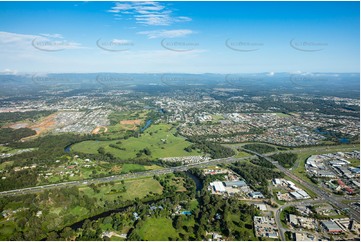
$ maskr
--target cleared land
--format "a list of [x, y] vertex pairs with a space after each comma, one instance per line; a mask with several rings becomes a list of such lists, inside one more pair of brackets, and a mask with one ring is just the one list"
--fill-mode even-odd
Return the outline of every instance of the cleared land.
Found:
[[120, 121], [120, 124], [123, 129], [130, 130], [134, 130], [138, 129], [138, 128], [143, 122], [143, 120], [138, 119], [136, 120], [124, 120]]
[[[143, 178], [141, 179], [129, 180], [125, 180], [124, 185], [120, 182], [116, 183], [112, 185], [107, 184], [103, 186], [99, 186], [99, 192], [95, 192], [92, 188], [88, 187], [83, 187], [79, 189], [86, 194], [91, 197], [95, 197], [99, 199], [99, 202], [101, 197], [103, 201], [108, 200], [110, 201], [116, 199], [120, 199], [124, 201], [127, 200], [133, 200], [136, 198], [142, 198], [151, 193], [156, 194], [162, 194], [163, 188], [160, 183], [152, 178]], [[98, 205], [103, 205], [102, 203]], [[125, 190], [122, 189], [125, 187]]]
[[108, 131], [108, 128], [103, 126], [98, 126], [100, 127], [96, 127], [92, 132], [92, 134], [105, 133]]
[[[141, 150], [147, 148], [151, 151], [151, 155], [149, 156], [142, 155], [142, 157], [153, 159], [168, 157], [177, 157], [184, 156], [201, 155], [198, 151], [187, 152], [183, 149], [191, 145], [191, 143], [187, 141], [182, 137], [177, 137], [174, 135], [176, 131], [171, 125], [165, 124], [155, 124], [146, 129], [138, 138], [132, 137], [125, 140], [124, 139], [111, 141], [86, 141], [78, 143], [72, 146], [72, 151], [77, 152], [92, 154], [98, 153], [98, 148], [103, 147], [107, 153], [108, 152], [121, 159], [133, 159], [137, 158], [136, 154]], [[111, 144], [117, 146], [122, 149], [110, 147]], [[122, 144], [115, 144], [120, 140]]]
[[161, 241], [176, 240], [178, 237], [179, 239], [178, 234], [174, 227], [172, 225], [172, 220], [167, 218], [162, 217], [160, 218], [149, 218], [145, 220], [142, 224], [142, 226], [137, 226], [136, 231], [135, 231], [142, 240], [153, 241]]

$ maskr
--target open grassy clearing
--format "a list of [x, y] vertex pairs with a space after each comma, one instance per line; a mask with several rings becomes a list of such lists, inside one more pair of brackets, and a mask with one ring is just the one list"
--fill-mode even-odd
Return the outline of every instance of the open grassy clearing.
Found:
[[161, 217], [159, 218], [149, 218], [145, 220], [142, 224], [142, 226], [138, 226], [136, 229], [135, 234], [136, 232], [141, 239], [141, 240], [156, 241], [162, 241], [175, 240], [179, 238], [177, 231], [175, 229], [172, 224], [172, 220], [168, 218]]
[[[86, 194], [91, 197], [95, 197], [99, 199], [102, 198], [103, 201], [108, 200], [120, 199], [124, 201], [127, 200], [133, 200], [136, 198], [142, 198], [151, 193], [157, 194], [161, 194], [163, 190], [162, 186], [157, 181], [152, 178], [141, 178], [143, 179], [127, 180], [124, 181], [124, 186], [121, 182], [115, 183], [113, 186], [109, 183], [105, 185], [98, 186], [99, 192], [96, 192], [91, 188], [87, 186], [79, 189]], [[125, 187], [125, 190], [122, 189]]]
[[213, 116], [212, 114], [212, 119], [211, 123], [214, 124], [219, 123], [219, 121], [224, 119], [223, 115], [219, 114], [214, 114]]
[[6, 168], [7, 166], [11, 166], [14, 162], [15, 161], [6, 161], [0, 164], [0, 170], [2, 170]]
[[241, 158], [249, 156], [250, 156], [252, 155], [245, 152], [239, 151], [241, 152], [237, 152], [237, 154], [233, 157], [237, 158]]
[[[191, 152], [186, 152], [184, 149], [192, 144], [181, 137], [177, 137], [174, 135], [176, 131], [171, 125], [165, 124], [157, 124], [151, 126], [147, 129], [138, 138], [132, 137], [125, 140], [103, 141], [86, 141], [78, 143], [72, 146], [72, 151], [77, 152], [92, 154], [98, 153], [98, 148], [103, 147], [107, 153], [108, 152], [121, 159], [132, 159], [137, 158], [137, 153], [141, 150], [147, 148], [151, 151], [151, 155], [146, 157], [143, 153], [143, 157], [154, 159], [168, 157], [175, 157], [197, 155], [203, 154], [195, 150]], [[122, 149], [112, 148], [108, 145], [115, 145]]]
[[358, 167], [360, 166], [360, 160], [358, 159], [347, 159], [350, 163], [351, 166]]

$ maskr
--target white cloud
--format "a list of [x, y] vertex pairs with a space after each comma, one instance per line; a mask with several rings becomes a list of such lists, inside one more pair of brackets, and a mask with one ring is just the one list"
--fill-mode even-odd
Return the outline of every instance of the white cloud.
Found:
[[50, 34], [32, 35], [22, 34], [7, 32], [0, 32], [0, 51], [9, 53], [10, 52], [17, 53], [15, 52], [20, 52], [38, 50], [51, 51], [58, 50], [75, 49], [79, 49], [84, 48], [80, 43], [64, 40], [61, 34]]
[[0, 75], [15, 75], [19, 72], [16, 70], [12, 70], [7, 68], [2, 71], [0, 71]]
[[63, 36], [60, 34], [39, 34], [42, 36], [50, 38], [54, 38], [63, 39]]
[[162, 30], [148, 31], [144, 31], [138, 32], [138, 34], [147, 35], [147, 36], [149, 39], [158, 38], [170, 38], [183, 37], [191, 34], [195, 32], [194, 31], [187, 29], [180, 29], [176, 30]]
[[120, 14], [123, 15], [132, 15], [136, 22], [140, 24], [158, 26], [167, 26], [177, 22], [187, 22], [192, 20], [191, 18], [184, 16], [173, 16], [173, 10], [166, 10], [166, 6], [160, 3], [156, 2], [137, 2], [121, 3], [117, 2], [108, 12], [114, 13], [118, 18]]

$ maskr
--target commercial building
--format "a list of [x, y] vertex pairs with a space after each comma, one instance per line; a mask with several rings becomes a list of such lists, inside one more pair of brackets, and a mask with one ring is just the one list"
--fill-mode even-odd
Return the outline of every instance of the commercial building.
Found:
[[223, 182], [226, 187], [240, 187], [247, 186], [247, 184], [243, 181], [225, 181], [227, 182]]
[[264, 198], [263, 194], [260, 192], [252, 192], [248, 194], [250, 195], [249, 196], [252, 198]]
[[301, 199], [309, 199], [310, 197], [304, 190], [300, 189], [297, 190], [292, 192], [290, 192], [290, 194], [293, 198], [298, 200]]
[[214, 181], [216, 182], [210, 183], [210, 184], [215, 192], [223, 193], [227, 191], [226, 190], [222, 182], [220, 181]]
[[281, 185], [281, 180], [276, 178], [274, 178], [272, 182], [273, 182], [273, 185], [278, 186], [276, 185]]
[[325, 221], [321, 221], [322, 226], [323, 226], [328, 233], [338, 233], [342, 232], [342, 229], [334, 222], [330, 220], [323, 220]]

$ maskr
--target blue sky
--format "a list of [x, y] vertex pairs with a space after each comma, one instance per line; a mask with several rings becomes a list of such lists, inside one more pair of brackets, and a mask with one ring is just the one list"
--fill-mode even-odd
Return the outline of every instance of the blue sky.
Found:
[[0, 2], [0, 73], [41, 72], [133, 72], [138, 73], [155, 72], [212, 73], [299, 72], [359, 72], [360, 47], [359, 2]]

